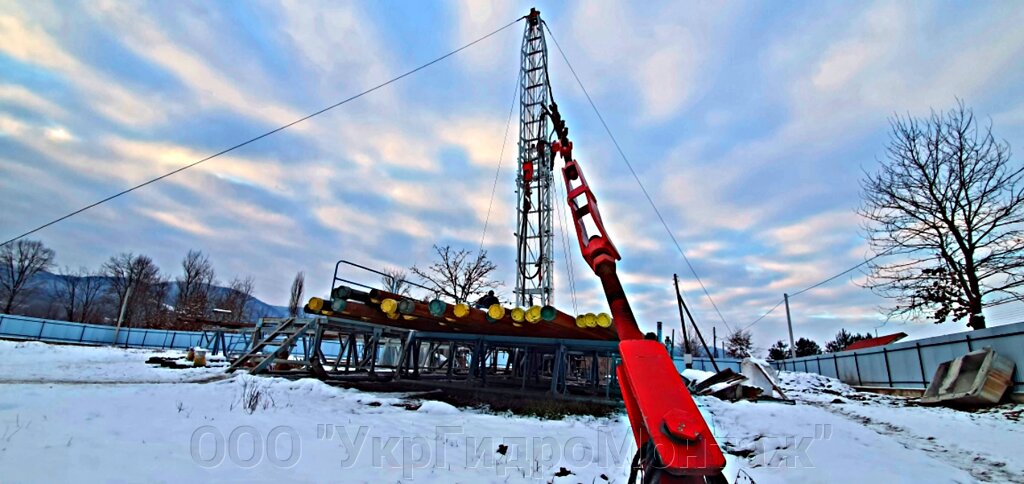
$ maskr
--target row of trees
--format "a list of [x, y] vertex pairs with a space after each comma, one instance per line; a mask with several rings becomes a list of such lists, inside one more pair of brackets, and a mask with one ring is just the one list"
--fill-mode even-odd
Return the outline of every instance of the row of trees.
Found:
[[252, 312], [254, 280], [251, 276], [232, 278], [224, 289], [219, 287], [215, 271], [207, 255], [197, 250], [190, 250], [182, 260], [180, 275], [165, 275], [149, 256], [127, 252], [112, 256], [95, 271], [84, 267], [57, 269], [50, 277], [46, 277], [55, 265], [55, 252], [38, 240], [20, 240], [0, 247], [0, 299], [4, 313], [59, 318], [75, 322], [114, 323], [123, 310], [125, 322], [137, 326], [183, 329], [195, 329], [205, 321], [247, 321], [263, 315]]
[[[20, 240], [0, 248], [0, 298], [4, 313], [48, 317], [57, 317], [76, 322], [116, 322], [123, 307], [125, 320], [149, 327], [172, 327], [183, 329], [199, 325], [204, 320], [246, 321], [262, 316], [250, 312], [254, 282], [253, 277], [233, 278], [224, 289], [219, 287], [215, 271], [209, 257], [200, 251], [190, 250], [182, 260], [180, 275], [174, 277], [164, 274], [151, 258], [143, 254], [123, 253], [113, 256], [97, 270], [64, 268], [57, 270], [51, 279], [51, 287], [45, 287], [42, 276], [54, 267], [55, 252], [37, 240]], [[497, 266], [488, 259], [486, 250], [476, 254], [464, 249], [435, 246], [437, 260], [424, 268], [414, 266], [409, 270], [430, 286], [434, 297], [443, 297], [458, 303], [470, 302], [474, 297], [502, 284], [490, 278]], [[382, 287], [394, 293], [409, 295], [411, 287], [406, 270], [390, 269], [381, 277]], [[291, 316], [300, 316], [304, 305], [305, 275], [300, 271], [292, 281], [288, 309]], [[54, 296], [41, 301], [34, 297], [44, 291]]]
[[[830, 353], [839, 352], [844, 350], [852, 343], [863, 340], [873, 338], [870, 333], [859, 334], [850, 332], [843, 328], [836, 334], [835, 338], [825, 343], [824, 353]], [[822, 348], [814, 341], [808, 338], [801, 337], [794, 342], [795, 357], [818, 355], [823, 353]], [[779, 339], [769, 350], [769, 359], [774, 360], [780, 360], [790, 358], [789, 344]]]
[[[724, 341], [724, 355], [733, 358], [742, 358], [753, 356], [754, 346], [751, 332], [746, 330], [738, 330], [728, 335]], [[845, 328], [839, 331], [834, 338], [825, 344], [824, 352], [837, 352], [842, 351], [852, 343], [873, 337], [868, 333], [860, 334], [848, 332]], [[694, 335], [689, 335], [689, 343], [681, 338], [675, 344], [680, 355], [688, 350], [694, 357], [707, 357], [707, 352], [699, 341]], [[808, 338], [802, 337], [795, 341], [795, 353], [797, 357], [822, 354], [823, 350], [816, 342]], [[790, 357], [788, 344], [780, 340], [775, 343], [768, 351], [769, 359], [774, 360], [786, 359]], [[672, 344], [671, 339], [666, 337], [667, 344]]]

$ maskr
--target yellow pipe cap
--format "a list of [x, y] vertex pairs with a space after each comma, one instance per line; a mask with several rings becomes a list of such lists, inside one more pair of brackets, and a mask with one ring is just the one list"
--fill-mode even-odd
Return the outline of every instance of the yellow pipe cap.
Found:
[[491, 319], [498, 320], [502, 319], [505, 315], [506, 309], [499, 304], [492, 304], [488, 309], [488, 315]]
[[398, 303], [396, 300], [390, 298], [386, 298], [380, 302], [380, 306], [382, 311], [386, 313], [394, 313], [397, 311]]
[[526, 312], [525, 318], [529, 323], [534, 324], [541, 320], [541, 306], [531, 306]]

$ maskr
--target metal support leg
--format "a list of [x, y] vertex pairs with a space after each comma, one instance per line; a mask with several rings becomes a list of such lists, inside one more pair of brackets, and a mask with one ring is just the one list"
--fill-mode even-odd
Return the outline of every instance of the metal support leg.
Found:
[[345, 356], [345, 350], [349, 349], [345, 346], [345, 340], [341, 336], [341, 332], [338, 335], [338, 357], [334, 361], [334, 368], [330, 369], [333, 371], [337, 371], [338, 367], [341, 363], [341, 358]]
[[345, 367], [345, 372], [348, 373], [352, 364], [354, 357], [356, 362], [358, 365], [358, 358], [356, 338], [354, 334], [349, 334], [348, 343], [349, 350], [347, 356]]
[[409, 360], [409, 355], [415, 343], [415, 331], [409, 331], [406, 335], [400, 346], [399, 355], [399, 361], [396, 363], [394, 376], [395, 380], [400, 379], [405, 371], [405, 368]]
[[371, 350], [369, 354], [370, 362], [369, 361], [370, 366], [369, 373], [374, 376], [375, 372], [380, 338], [381, 335], [379, 330], [374, 332], [371, 343]]
[[447, 374], [447, 379], [450, 381], [452, 377], [454, 369], [455, 364], [456, 350], [456, 344], [454, 340], [449, 343], [448, 354], [448, 358], [447, 365], [448, 363]]
[[552, 362], [552, 372], [551, 393], [554, 395], [560, 395], [559, 384], [564, 384], [565, 376], [565, 345], [559, 345]]
[[531, 352], [529, 347], [525, 349], [525, 354], [523, 358], [522, 375], [522, 384], [521, 388], [525, 389], [529, 373], [530, 359]]
[[417, 343], [413, 347], [413, 374], [414, 378], [418, 378], [421, 362], [420, 357], [421, 343]]

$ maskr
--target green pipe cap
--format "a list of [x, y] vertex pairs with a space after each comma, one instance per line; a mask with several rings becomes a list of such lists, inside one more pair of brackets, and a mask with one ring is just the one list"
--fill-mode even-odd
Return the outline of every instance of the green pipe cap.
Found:
[[439, 299], [435, 299], [429, 302], [428, 308], [431, 314], [436, 317], [442, 317], [444, 314], [447, 307], [447, 304], [443, 301]]
[[547, 305], [542, 307], [541, 312], [541, 318], [546, 321], [551, 321], [555, 319], [557, 315], [557, 310], [553, 306]]
[[415, 308], [415, 301], [404, 299], [398, 302], [398, 312], [404, 314], [410, 314], [414, 312]]
[[352, 290], [349, 286], [338, 286], [337, 288], [333, 289], [332, 294], [332, 298], [337, 299], [347, 299], [351, 296]]

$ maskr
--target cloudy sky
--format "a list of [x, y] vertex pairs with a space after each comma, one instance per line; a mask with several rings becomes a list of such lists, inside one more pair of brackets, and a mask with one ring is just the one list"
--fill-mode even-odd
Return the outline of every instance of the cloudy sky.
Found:
[[[599, 199], [608, 230], [624, 256], [619, 268], [643, 327], [660, 320], [678, 328], [670, 277], [676, 272], [704, 330], [745, 327], [782, 298], [862, 261], [868, 253], [856, 214], [862, 172], [875, 170], [886, 143], [887, 118], [894, 113], [920, 115], [965, 100], [1019, 151], [1024, 141], [1024, 9], [1012, 2], [615, 3], [536, 2], [723, 314], [719, 318], [668, 237], [552, 46], [551, 71], [556, 97], [570, 125], [576, 153]], [[383, 2], [48, 2], [0, 2], [0, 236], [5, 240], [67, 212], [335, 103], [462, 45], [528, 12], [530, 4]], [[257, 297], [284, 305], [293, 274], [305, 270], [311, 294], [327, 293], [335, 260], [345, 258], [378, 267], [428, 263], [435, 243], [475, 249], [480, 243], [519, 66], [521, 23], [454, 57], [335, 110], [46, 229], [35, 235], [57, 251], [59, 265], [96, 267], [116, 251], [146, 252], [170, 273], [191, 247], [209, 253], [222, 280], [237, 274], [255, 276]], [[795, 330], [822, 342], [840, 328], [871, 332], [882, 324], [878, 298], [854, 283], [864, 277], [856, 273], [792, 299]], [[498, 265], [507, 300], [513, 283], [514, 124], [484, 244]], [[605, 311], [602, 293], [573, 246], [579, 310]], [[751, 327], [760, 348], [785, 336], [785, 312], [780, 308]], [[962, 330], [962, 324], [888, 323], [879, 332], [904, 331], [916, 337]], [[561, 244], [556, 251], [557, 305], [572, 312]], [[1024, 316], [1018, 307], [990, 311], [992, 324]]]

